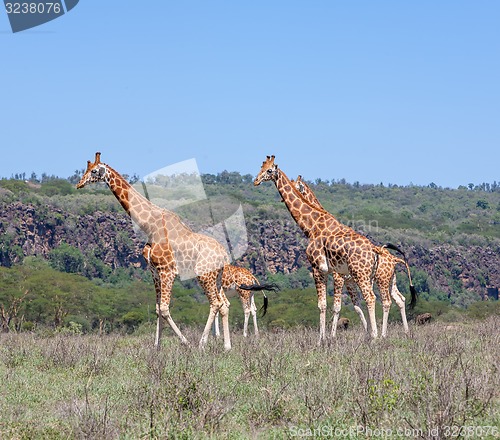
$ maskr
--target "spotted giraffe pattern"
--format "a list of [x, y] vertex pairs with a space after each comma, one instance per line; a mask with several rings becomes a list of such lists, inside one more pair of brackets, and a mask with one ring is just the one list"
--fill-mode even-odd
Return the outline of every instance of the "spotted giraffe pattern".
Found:
[[[232, 265], [227, 265], [224, 269], [222, 280], [222, 286], [225, 291], [236, 291], [241, 301], [244, 312], [244, 324], [243, 333], [244, 337], [248, 337], [248, 324], [250, 315], [252, 315], [255, 336], [258, 337], [259, 333], [257, 322], [257, 310], [254, 297], [254, 291], [258, 290], [262, 291], [264, 298], [264, 304], [261, 309], [263, 312], [262, 316], [264, 316], [267, 310], [268, 299], [263, 290], [276, 291], [278, 286], [271, 284], [261, 284], [255, 276], [246, 268]], [[218, 332], [218, 323], [216, 320], [216, 335]]]
[[[381, 334], [384, 338], [387, 334], [388, 314], [392, 303], [391, 296], [395, 301], [401, 312], [404, 331], [407, 333], [409, 330], [406, 316], [405, 303], [405, 298], [399, 291], [396, 283], [395, 270], [397, 264], [403, 264], [406, 268], [410, 282], [410, 287], [414, 287], [412, 286], [410, 270], [406, 260], [394, 256], [384, 247], [379, 247], [379, 260], [375, 275], [375, 282], [379, 289], [383, 310], [383, 317]], [[366, 328], [366, 324], [363, 313], [359, 307], [356, 286], [350, 278], [345, 278], [339, 274], [333, 273], [334, 283], [334, 317], [332, 329], [332, 336], [335, 336], [336, 329], [341, 307], [341, 294], [344, 283], [353, 302], [354, 306]], [[299, 175], [294, 183], [295, 187], [302, 195], [311, 206], [324, 210], [322, 205], [307, 183]], [[342, 227], [349, 228], [346, 226], [341, 224]]]
[[223, 269], [229, 262], [229, 258], [224, 247], [213, 238], [191, 231], [176, 214], [155, 205], [139, 193], [114, 169], [100, 161], [100, 153], [96, 153], [94, 162], [88, 161], [86, 171], [76, 187], [81, 188], [90, 183], [105, 182], [127, 213], [146, 235], [148, 241], [143, 250], [143, 255], [152, 273], [155, 285], [156, 297], [157, 324], [155, 346], [159, 347], [163, 325], [165, 319], [184, 344], [188, 342], [173, 320], [169, 309], [174, 279], [178, 274], [195, 276], [207, 296], [210, 306], [210, 312], [200, 342], [200, 348], [206, 344], [211, 327], [217, 313], [222, 315], [224, 346], [227, 350], [231, 348], [228, 319], [229, 304], [221, 285]]
[[311, 265], [317, 292], [320, 315], [320, 342], [325, 339], [326, 316], [326, 293], [328, 273], [338, 273], [345, 277], [350, 276], [360, 289], [368, 309], [371, 337], [376, 338], [378, 334], [375, 316], [375, 295], [373, 289], [373, 283], [380, 252], [369, 240], [349, 228], [345, 228], [328, 213], [322, 209], [309, 205], [287, 176], [274, 162], [275, 156], [267, 156], [254, 182], [255, 187], [265, 181], [273, 181], [290, 213], [308, 239], [306, 254]]

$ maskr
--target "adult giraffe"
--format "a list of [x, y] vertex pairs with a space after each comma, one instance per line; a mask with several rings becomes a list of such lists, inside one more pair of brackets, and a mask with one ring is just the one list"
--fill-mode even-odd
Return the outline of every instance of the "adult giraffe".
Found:
[[[367, 331], [367, 323], [359, 302], [359, 297], [356, 284], [349, 275], [342, 275], [336, 272], [332, 272], [332, 274], [334, 285], [333, 308], [334, 313], [331, 331], [331, 336], [336, 337], [337, 326], [341, 308], [341, 295], [344, 284], [346, 285], [346, 288], [353, 304], [354, 308], [358, 315], [365, 331]], [[296, 189], [301, 193], [307, 203], [320, 209], [326, 211], [317, 199], [312, 191], [302, 179], [303, 178], [299, 175], [295, 181], [291, 180]], [[333, 218], [331, 221], [341, 229], [348, 228], [347, 226], [340, 223], [337, 219]], [[382, 330], [382, 335], [384, 334]]]
[[365, 237], [339, 223], [332, 215], [323, 209], [310, 205], [286, 175], [274, 162], [275, 156], [267, 156], [254, 182], [255, 187], [264, 181], [273, 181], [292, 216], [309, 240], [306, 253], [311, 265], [318, 297], [318, 307], [320, 311], [320, 342], [325, 339], [326, 313], [326, 289], [328, 273], [338, 273], [346, 277], [350, 277], [359, 287], [367, 305], [370, 325], [370, 333], [373, 339], [378, 336], [378, 332], [375, 317], [375, 295], [373, 291], [373, 283], [379, 259], [384, 250], [374, 245]]
[[[395, 272], [396, 264], [403, 264], [406, 268], [410, 283], [410, 290], [412, 294], [412, 299], [416, 294], [411, 279], [411, 273], [405, 255], [402, 250], [389, 243], [381, 247], [384, 251], [380, 255], [375, 275], [375, 282], [379, 289], [383, 310], [382, 330], [381, 334], [384, 338], [387, 334], [388, 316], [391, 304], [391, 296], [395, 301], [400, 310], [403, 326], [405, 333], [409, 331], [406, 315], [405, 304], [405, 298], [399, 291], [397, 287]], [[363, 322], [364, 318], [363, 313], [359, 307], [357, 308], [359, 299], [356, 286], [349, 277], [346, 278], [339, 274], [333, 272], [334, 284], [334, 315], [332, 331], [332, 336], [335, 336], [336, 329], [341, 307], [341, 291], [345, 282], [347, 289], [355, 308]], [[302, 195], [311, 206], [325, 210], [308, 184], [299, 175], [294, 182], [295, 187]], [[392, 249], [402, 254], [404, 259], [396, 257], [387, 251], [387, 249]], [[364, 324], [366, 331], [366, 320]], [[348, 228], [346, 225], [341, 226]]]
[[[174, 279], [178, 273], [184, 277], [195, 276], [207, 296], [210, 306], [210, 312], [200, 342], [200, 348], [205, 345], [216, 314], [220, 311], [223, 326], [224, 346], [227, 350], [231, 348], [228, 320], [229, 304], [221, 285], [224, 267], [229, 264], [229, 257], [224, 247], [214, 239], [208, 236], [194, 232], [174, 213], [152, 203], [133, 188], [118, 172], [108, 165], [100, 161], [100, 152], [95, 155], [94, 162], [88, 161], [86, 171], [76, 187], [81, 188], [90, 183], [105, 182], [129, 216], [147, 236], [147, 243], [144, 248], [143, 255], [153, 275], [156, 293], [157, 324], [155, 342], [155, 346], [159, 347], [164, 318], [184, 344], [188, 342], [171, 317], [169, 307]], [[250, 290], [253, 285], [245, 287]]]

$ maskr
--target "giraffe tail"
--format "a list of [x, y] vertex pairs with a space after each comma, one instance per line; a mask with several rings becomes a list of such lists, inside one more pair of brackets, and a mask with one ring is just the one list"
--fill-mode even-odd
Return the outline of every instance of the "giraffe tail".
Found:
[[410, 269], [407, 260], [405, 253], [398, 247], [390, 243], [388, 243], [381, 247], [386, 248], [394, 250], [402, 255], [404, 259], [397, 259], [401, 264], [405, 265], [407, 272], [409, 280], [410, 286], [411, 299], [409, 304], [409, 308], [412, 309], [416, 306], [418, 294], [412, 282]]
[[260, 310], [263, 312], [261, 316], [263, 316], [266, 314], [268, 306], [268, 298], [265, 293], [266, 290], [276, 292], [279, 290], [279, 286], [273, 283], [269, 283], [263, 284], [256, 283], [251, 285], [242, 284], [238, 286], [240, 288], [244, 290], [255, 291], [261, 291], [263, 295], [264, 299], [263, 305]]
[[400, 248], [395, 245], [390, 243], [386, 243], [386, 244], [382, 246], [382, 248], [386, 248], [394, 250], [401, 254], [406, 261], [406, 257], [405, 254]]

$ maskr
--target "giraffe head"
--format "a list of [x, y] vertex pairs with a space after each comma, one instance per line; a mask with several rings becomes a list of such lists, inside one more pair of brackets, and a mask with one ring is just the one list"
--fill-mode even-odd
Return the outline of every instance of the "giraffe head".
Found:
[[306, 191], [306, 187], [305, 186], [301, 175], [298, 175], [297, 179], [295, 181], [291, 181], [293, 182], [296, 189], [303, 195], [304, 195]]
[[292, 181], [293, 185], [296, 190], [307, 203], [312, 207], [319, 210], [326, 211], [325, 209], [319, 201], [314, 193], [306, 182], [300, 174], [295, 181]]
[[95, 160], [93, 163], [89, 160], [87, 163], [87, 168], [83, 176], [76, 186], [78, 189], [82, 188], [88, 184], [98, 182], [108, 182], [110, 174], [108, 166], [105, 164], [100, 162], [100, 152], [97, 152], [95, 156]]
[[254, 180], [254, 186], [257, 186], [264, 181], [275, 180], [277, 179], [279, 170], [278, 165], [274, 163], [275, 156], [273, 155], [271, 156], [267, 156], [267, 159], [263, 163], [260, 172]]

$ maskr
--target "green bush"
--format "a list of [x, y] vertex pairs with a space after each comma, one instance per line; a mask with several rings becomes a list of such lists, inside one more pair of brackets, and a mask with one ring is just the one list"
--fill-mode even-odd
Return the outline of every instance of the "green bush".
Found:
[[128, 312], [121, 317], [121, 321], [126, 328], [128, 332], [134, 331], [138, 326], [147, 320], [147, 316], [141, 311], [137, 310], [133, 310]]
[[61, 245], [49, 252], [49, 260], [51, 267], [62, 272], [75, 273], [82, 273], [84, 266], [84, 258], [82, 252], [78, 249], [63, 242]]
[[72, 184], [66, 180], [60, 179], [54, 179], [43, 183], [39, 191], [42, 194], [51, 197], [57, 195], [68, 195], [74, 193], [76, 190]]
[[496, 300], [489, 300], [487, 301], [480, 301], [470, 304], [467, 308], [466, 314], [469, 318], [482, 320], [490, 316], [500, 316], [500, 301]]

